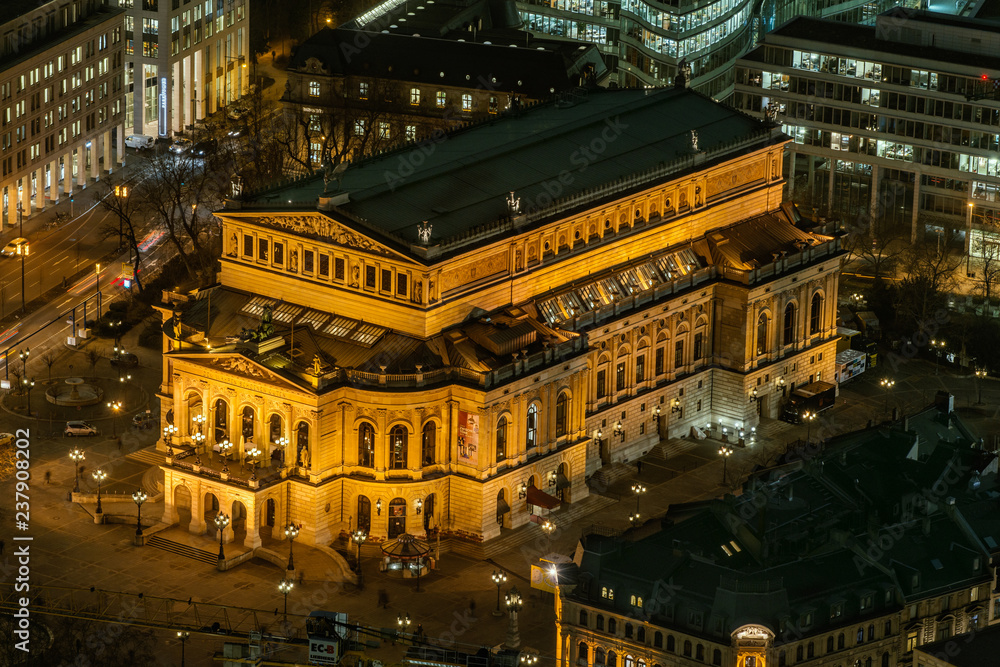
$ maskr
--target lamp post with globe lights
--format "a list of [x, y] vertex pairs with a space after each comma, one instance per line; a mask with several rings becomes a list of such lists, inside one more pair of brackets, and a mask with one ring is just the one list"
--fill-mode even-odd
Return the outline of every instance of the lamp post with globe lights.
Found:
[[230, 524], [230, 517], [221, 512], [215, 516], [214, 522], [218, 529], [219, 534], [220, 548], [218, 558], [220, 564], [225, 560], [223, 543], [224, 537], [224, 529]]
[[276, 443], [282, 453], [281, 458], [281, 467], [284, 468], [285, 464], [286, 448], [289, 443], [288, 439], [282, 436], [277, 439]]
[[223, 467], [222, 472], [228, 473], [229, 471], [228, 465], [230, 452], [234, 445], [226, 437], [219, 444], [220, 453], [223, 459]]
[[507, 575], [502, 571], [494, 571], [491, 577], [497, 588], [497, 601], [496, 610], [492, 613], [496, 616], [501, 616], [502, 614], [500, 606], [501, 594], [501, 587], [507, 580]]
[[35, 384], [34, 379], [23, 378], [22, 381], [26, 392], [27, 400], [27, 413], [30, 417], [31, 413], [31, 401], [30, 403], [31, 391]]
[[186, 631], [177, 631], [177, 637], [181, 643], [182, 649], [181, 663], [181, 667], [185, 667], [185, 645], [190, 635], [190, 633]]
[[195, 464], [200, 466], [202, 464], [201, 455], [201, 448], [205, 439], [204, 433], [196, 432], [191, 436], [196, 454]]
[[734, 447], [724, 444], [718, 449], [718, 454], [722, 457], [724, 465], [723, 474], [723, 485], [727, 484], [727, 465], [729, 457], [734, 453]]
[[173, 424], [169, 424], [163, 428], [164, 438], [167, 448], [167, 456], [173, 456], [172, 447], [172, 437], [177, 433], [177, 428]]
[[298, 536], [301, 526], [301, 524], [297, 526], [293, 522], [286, 527], [284, 532], [286, 537], [289, 539], [289, 546], [290, 546], [288, 563], [287, 568], [288, 571], [294, 571], [293, 558], [293, 549], [294, 539]]
[[137, 506], [137, 522], [136, 537], [141, 538], [143, 534], [141, 520], [141, 506], [147, 500], [147, 495], [143, 490], [138, 490], [132, 494], [132, 498]]
[[361, 554], [361, 545], [366, 541], [368, 534], [359, 528], [352, 533], [352, 539], [357, 545], [357, 571], [359, 584], [359, 588], [363, 586], [363, 580], [362, 567], [360, 558]]
[[278, 586], [280, 591], [284, 597], [284, 608], [283, 615], [287, 617], [287, 603], [288, 595], [294, 587], [294, 583], [291, 579], [282, 579]]
[[69, 454], [69, 456], [74, 463], [75, 482], [73, 492], [79, 492], [79, 465], [80, 461], [85, 460], [85, 454], [86, 453], [75, 447]]
[[92, 475], [98, 485], [97, 499], [96, 514], [102, 514], [101, 489], [102, 482], [106, 479], [107, 475], [108, 474], [101, 469], [98, 469], [92, 473]]
[[116, 429], [117, 423], [117, 419], [119, 412], [122, 408], [122, 404], [121, 401], [112, 401], [107, 404], [107, 406], [112, 412], [113, 438], [117, 437]]
[[816, 419], [817, 415], [814, 411], [804, 411], [801, 416], [802, 421], [804, 421], [807, 425], [807, 435], [806, 444], [808, 445], [811, 441], [811, 426], [812, 422]]
[[930, 342], [930, 346], [934, 353], [935, 361], [935, 375], [939, 375], [939, 363], [944, 351], [946, 345], [946, 341], [933, 339]]
[[516, 586], [513, 586], [505, 597], [505, 601], [509, 615], [509, 624], [505, 643], [508, 648], [516, 649], [520, 647], [520, 640], [518, 622], [518, 615], [523, 605], [523, 599]]
[[635, 512], [638, 517], [640, 506], [640, 497], [647, 492], [647, 488], [643, 484], [635, 483], [631, 485], [631, 491], [635, 494], [636, 500], [636, 508]]
[[262, 451], [255, 446], [246, 453], [251, 457], [252, 469], [251, 479], [256, 481], [256, 474], [257, 460]]
[[892, 388], [895, 384], [895, 381], [889, 378], [882, 378], [878, 384], [883, 388], [884, 392], [884, 412], [888, 413], [888, 409], [889, 393]]
[[976, 405], [983, 405], [982, 396], [982, 387], [983, 381], [988, 375], [987, 371], [985, 367], [976, 367], [975, 373], [977, 388], [977, 400]]

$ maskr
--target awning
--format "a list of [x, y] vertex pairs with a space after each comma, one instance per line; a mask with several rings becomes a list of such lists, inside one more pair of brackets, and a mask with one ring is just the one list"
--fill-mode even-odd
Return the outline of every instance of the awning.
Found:
[[501, 516], [510, 512], [510, 507], [506, 501], [502, 498], [498, 498], [497, 503], [497, 516]]
[[527, 500], [528, 504], [547, 509], [552, 509], [557, 507], [561, 504], [560, 500], [542, 491], [536, 487], [532, 486], [527, 489]]
[[556, 486], [556, 490], [559, 491], [571, 487], [571, 483], [567, 478], [562, 472], [558, 472], [557, 475]]

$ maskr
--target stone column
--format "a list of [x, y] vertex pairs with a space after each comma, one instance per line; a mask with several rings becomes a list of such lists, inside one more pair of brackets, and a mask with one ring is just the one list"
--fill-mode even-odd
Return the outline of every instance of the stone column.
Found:
[[85, 189], [87, 184], [86, 150], [84, 146], [79, 146], [75, 149], [76, 157], [76, 180], [77, 186], [81, 189]]
[[100, 177], [100, 168], [98, 156], [98, 143], [96, 137], [89, 142], [89, 148], [87, 148], [90, 158], [90, 178], [95, 181], [99, 181]]
[[105, 171], [110, 175], [113, 171], [114, 164], [112, 160], [111, 143], [111, 130], [107, 130], [101, 135], [101, 139], [103, 151], [103, 162]]
[[205, 533], [207, 528], [204, 516], [204, 496], [205, 492], [200, 482], [193, 485], [191, 492], [192, 497], [191, 506], [191, 521], [188, 528], [189, 532], [196, 535]]
[[872, 165], [870, 201], [869, 216], [869, 229], [871, 232], [874, 228], [874, 221], [882, 213], [879, 195], [879, 169], [878, 165]]
[[255, 502], [255, 498], [251, 497], [248, 502], [246, 522], [246, 537], [244, 543], [245, 547], [252, 549], [262, 546], [259, 528], [260, 519], [257, 506]]
[[45, 182], [45, 169], [44, 164], [35, 169], [36, 186], [35, 205], [36, 210], [40, 212], [44, 210], [46, 205]]
[[174, 475], [172, 470], [168, 466], [164, 470], [164, 509], [161, 521], [166, 524], [171, 525], [178, 521], [178, 517], [174, 503], [174, 485], [173, 487]]
[[914, 185], [911, 220], [911, 243], [915, 243], [917, 238], [918, 222], [918, 216], [920, 208], [920, 203], [921, 175], [918, 170], [914, 175]]
[[22, 206], [23, 219], [27, 219], [30, 215], [32, 211], [31, 200], [31, 175], [30, 172], [22, 178], [22, 183], [23, 183], [20, 194], [20, 199]]
[[451, 466], [458, 462], [457, 436], [458, 434], [458, 415], [459, 405], [457, 401], [451, 400], [447, 404], [442, 432], [442, 440], [444, 441], [441, 446], [448, 454], [447, 460], [442, 460], [443, 463], [447, 463]]
[[72, 196], [73, 190], [72, 168], [73, 166], [73, 151], [69, 150], [63, 154], [62, 163], [62, 190], [64, 195], [68, 197]]
[[120, 124], [116, 127], [117, 141], [117, 146], [116, 150], [117, 154], [117, 161], [123, 168], [125, 165], [125, 156], [124, 133], [124, 124]]
[[49, 162], [50, 184], [49, 197], [53, 204], [58, 204], [60, 200], [59, 167], [59, 158], [55, 158]]

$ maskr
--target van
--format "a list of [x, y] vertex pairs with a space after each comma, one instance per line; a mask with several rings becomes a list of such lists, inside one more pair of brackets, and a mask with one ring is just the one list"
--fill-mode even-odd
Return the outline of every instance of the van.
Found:
[[128, 135], [125, 139], [125, 145], [130, 148], [137, 149], [142, 149], [153, 148], [155, 141], [153, 137], [146, 135]]

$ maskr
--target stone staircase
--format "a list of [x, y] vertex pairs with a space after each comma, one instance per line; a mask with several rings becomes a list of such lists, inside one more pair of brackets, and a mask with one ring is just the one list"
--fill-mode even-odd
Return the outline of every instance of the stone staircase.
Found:
[[696, 446], [699, 441], [688, 439], [676, 439], [665, 440], [658, 443], [651, 449], [647, 456], [653, 458], [668, 459], [679, 455]]
[[173, 554], [196, 560], [207, 564], [216, 565], [218, 561], [218, 555], [214, 553], [209, 552], [163, 538], [157, 535], [153, 535], [146, 538], [145, 543], [148, 546], [163, 550]]
[[637, 474], [637, 468], [633, 463], [615, 462], [615, 463], [603, 465], [598, 471], [587, 480], [587, 484], [592, 494], [597, 494], [616, 500], [620, 500], [619, 495], [610, 491], [611, 487], [617, 482], [623, 479], [631, 478]]
[[155, 446], [151, 446], [138, 451], [127, 454], [126, 459], [136, 462], [146, 464], [153, 466], [159, 465], [163, 465], [165, 461], [165, 455], [155, 450]]

